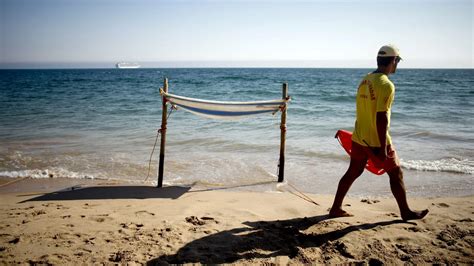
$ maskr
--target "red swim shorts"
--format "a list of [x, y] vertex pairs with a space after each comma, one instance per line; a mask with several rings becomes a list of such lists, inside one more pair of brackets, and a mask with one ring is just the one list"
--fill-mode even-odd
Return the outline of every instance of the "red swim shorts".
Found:
[[359, 144], [353, 141], [351, 151], [351, 159], [360, 160], [366, 160], [368, 159], [372, 161], [377, 168], [383, 169], [387, 172], [395, 168], [400, 166], [399, 159], [397, 154], [392, 145], [387, 145], [387, 158], [383, 161], [376, 155], [380, 153], [380, 148], [370, 148]]

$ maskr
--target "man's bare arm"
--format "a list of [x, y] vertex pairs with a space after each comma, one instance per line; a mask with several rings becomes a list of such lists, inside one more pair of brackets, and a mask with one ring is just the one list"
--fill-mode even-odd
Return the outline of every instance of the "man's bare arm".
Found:
[[377, 112], [376, 117], [376, 122], [377, 130], [379, 141], [381, 145], [381, 150], [383, 152], [379, 155], [382, 157], [381, 159], [385, 160], [387, 156], [386, 141], [388, 123], [388, 119], [387, 112]]

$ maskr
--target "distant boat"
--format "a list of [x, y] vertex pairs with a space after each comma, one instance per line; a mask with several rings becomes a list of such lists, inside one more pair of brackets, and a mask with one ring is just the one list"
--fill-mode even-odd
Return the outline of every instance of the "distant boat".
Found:
[[123, 69], [133, 69], [140, 68], [140, 65], [136, 63], [122, 62], [116, 64], [116, 68]]

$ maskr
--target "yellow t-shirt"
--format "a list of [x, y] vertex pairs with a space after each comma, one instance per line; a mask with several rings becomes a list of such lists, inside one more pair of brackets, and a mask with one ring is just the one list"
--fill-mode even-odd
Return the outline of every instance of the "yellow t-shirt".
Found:
[[388, 78], [388, 76], [382, 73], [369, 73], [363, 79], [358, 88], [356, 99], [356, 117], [355, 128], [352, 136], [352, 140], [357, 143], [364, 146], [377, 147], [381, 146], [378, 136], [376, 122], [376, 112], [387, 112], [388, 120], [386, 142], [387, 145], [391, 145], [391, 138], [388, 132], [390, 125], [391, 107], [394, 97], [395, 88], [393, 83]]

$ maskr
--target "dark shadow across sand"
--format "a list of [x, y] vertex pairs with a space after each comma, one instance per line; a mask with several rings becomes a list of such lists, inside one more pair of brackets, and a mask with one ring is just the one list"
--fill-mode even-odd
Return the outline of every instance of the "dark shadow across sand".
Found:
[[174, 186], [158, 188], [150, 186], [94, 186], [90, 187], [73, 187], [49, 193], [20, 202], [20, 203], [36, 201], [50, 201], [73, 200], [93, 200], [116, 199], [144, 199], [161, 198], [176, 199], [180, 197], [191, 189], [190, 187], [182, 187]]
[[320, 234], [302, 232], [311, 227], [324, 227], [324, 224], [320, 224], [322, 221], [330, 219], [327, 214], [308, 218], [299, 218], [287, 220], [269, 221], [243, 222], [245, 226], [220, 232], [198, 239], [187, 244], [179, 250], [176, 254], [170, 255], [164, 255], [151, 260], [146, 265], [158, 265], [192, 263], [211, 264], [232, 263], [242, 259], [247, 259], [270, 258], [278, 256], [287, 256], [291, 258], [298, 256], [301, 248], [321, 247], [325, 244], [332, 243], [349, 233], [360, 230], [368, 230], [376, 227], [389, 225], [404, 222], [400, 220], [395, 220], [372, 223], [368, 223], [348, 226], [340, 229]]

